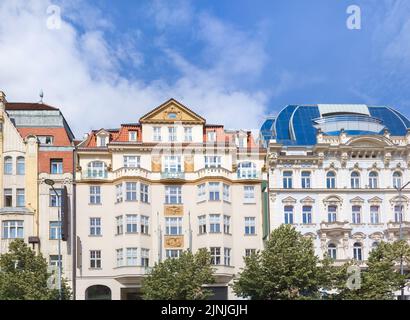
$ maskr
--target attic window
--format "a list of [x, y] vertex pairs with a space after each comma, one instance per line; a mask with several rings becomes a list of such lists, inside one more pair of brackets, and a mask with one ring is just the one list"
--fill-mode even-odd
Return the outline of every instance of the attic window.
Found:
[[168, 118], [171, 119], [176, 119], [177, 115], [175, 112], [171, 112], [169, 113], [168, 114]]
[[106, 147], [108, 142], [108, 137], [104, 135], [101, 135], [97, 137], [97, 145], [100, 147]]
[[53, 143], [53, 136], [38, 136], [38, 139], [41, 145], [52, 145]]
[[137, 132], [135, 131], [129, 131], [129, 141], [136, 141], [137, 139]]

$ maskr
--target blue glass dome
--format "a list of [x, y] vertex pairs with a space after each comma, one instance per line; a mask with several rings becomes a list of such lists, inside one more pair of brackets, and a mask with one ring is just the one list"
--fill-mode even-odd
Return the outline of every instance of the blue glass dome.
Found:
[[305, 145], [307, 146], [316, 144], [316, 137], [318, 130], [327, 135], [339, 135], [342, 129], [349, 135], [369, 135], [382, 134], [386, 128], [393, 136], [401, 136], [406, 135], [407, 129], [410, 128], [410, 121], [398, 111], [386, 106], [370, 106], [358, 104], [354, 105], [350, 104], [319, 104], [317, 105], [289, 105], [282, 109], [276, 117], [271, 117], [266, 120], [261, 127], [260, 132], [260, 137], [266, 146], [270, 139], [276, 139], [277, 142], [286, 145]]

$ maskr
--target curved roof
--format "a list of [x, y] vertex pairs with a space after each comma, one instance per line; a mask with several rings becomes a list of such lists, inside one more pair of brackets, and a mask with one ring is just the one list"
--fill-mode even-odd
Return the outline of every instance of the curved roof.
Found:
[[265, 144], [271, 139], [276, 139], [277, 142], [286, 145], [312, 145], [316, 144], [316, 136], [319, 129], [326, 135], [338, 135], [342, 129], [349, 135], [373, 135], [382, 134], [386, 128], [393, 136], [404, 136], [410, 126], [410, 121], [404, 115], [388, 106], [375, 106], [344, 104], [320, 104], [318, 105], [288, 105], [280, 111], [276, 118], [268, 118], [262, 125], [260, 131], [260, 135]]

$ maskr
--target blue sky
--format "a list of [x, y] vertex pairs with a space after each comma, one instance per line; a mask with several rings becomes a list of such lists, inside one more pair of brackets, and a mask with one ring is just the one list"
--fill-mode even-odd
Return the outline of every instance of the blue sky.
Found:
[[[235, 1], [231, 0], [119, 1], [39, 0], [35, 1], [7, 0], [0, 4], [0, 48], [0, 71], [0, 88], [5, 91], [10, 101], [37, 100], [40, 87], [44, 90], [46, 102], [61, 107], [77, 136], [93, 128], [115, 127], [124, 122], [137, 121], [139, 116], [169, 98], [174, 97], [205, 116], [212, 123], [222, 123], [231, 128], [258, 128], [266, 115], [276, 113], [287, 104], [346, 103], [359, 103], [394, 106], [410, 117], [410, 84], [408, 75], [410, 70], [410, 1], [402, 0], [271, 0]], [[57, 30], [45, 29], [46, 9], [55, 3], [61, 10], [62, 27]], [[347, 7], [354, 4], [361, 8], [361, 30], [351, 30], [346, 27]], [[94, 116], [84, 117], [89, 112]]]

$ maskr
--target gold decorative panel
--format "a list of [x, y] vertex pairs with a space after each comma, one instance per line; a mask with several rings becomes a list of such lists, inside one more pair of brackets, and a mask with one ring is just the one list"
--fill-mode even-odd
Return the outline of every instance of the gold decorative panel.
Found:
[[183, 248], [184, 246], [184, 236], [182, 235], [178, 236], [164, 236], [164, 247], [167, 248]]
[[154, 172], [161, 172], [161, 158], [159, 157], [152, 157], [151, 162], [151, 168], [152, 166], [151, 171]]
[[193, 156], [185, 156], [184, 161], [184, 171], [187, 172], [194, 172], [194, 161]]
[[165, 205], [164, 208], [164, 213], [165, 215], [178, 216], [182, 216], [183, 214], [183, 206], [181, 205]]

